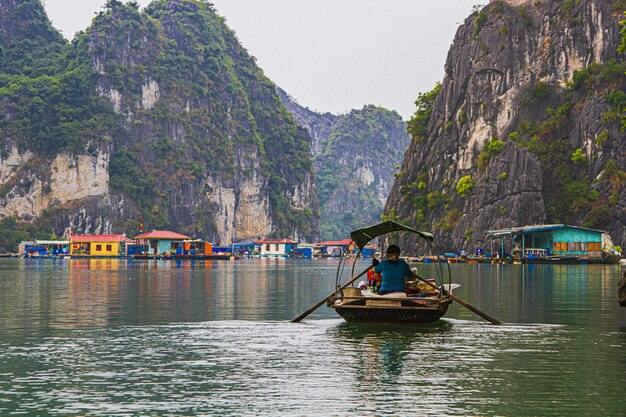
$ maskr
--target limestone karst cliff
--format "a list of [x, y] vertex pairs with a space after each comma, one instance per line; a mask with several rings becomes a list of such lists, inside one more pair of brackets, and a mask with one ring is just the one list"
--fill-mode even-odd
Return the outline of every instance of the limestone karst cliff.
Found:
[[406, 130], [406, 124], [396, 112], [370, 105], [341, 116], [315, 112], [300, 105], [280, 89], [279, 91], [282, 101], [298, 122], [310, 132], [312, 139], [311, 151], [314, 156], [313, 162], [317, 176], [320, 207], [320, 235], [323, 240], [340, 240], [349, 236], [349, 232], [357, 228], [380, 221], [383, 207], [392, 185], [396, 168], [402, 160], [402, 156], [409, 142], [409, 137]]
[[[311, 139], [282, 105], [271, 82], [208, 3], [200, 0], [155, 0], [142, 12], [136, 4], [109, 0], [88, 29], [67, 44], [51, 26], [38, 0], [0, 0], [0, 112], [3, 116], [0, 133], [4, 145], [0, 161], [0, 217], [36, 222], [40, 217], [52, 218], [57, 234], [69, 226], [79, 232], [97, 233], [116, 232], [137, 233], [140, 218], [146, 228], [168, 228], [221, 243], [257, 236], [278, 236], [310, 241], [317, 237], [319, 219], [315, 176], [309, 151]], [[16, 62], [16, 48], [29, 48], [26, 58]]]
[[[496, 0], [472, 14], [459, 29], [449, 52], [441, 85], [419, 98], [416, 115], [408, 124], [413, 137], [385, 207], [386, 215], [423, 229], [432, 230], [449, 250], [472, 249], [485, 243], [483, 232], [489, 229], [544, 223], [566, 223], [609, 231], [615, 243], [626, 243], [626, 145], [623, 121], [626, 98], [625, 54], [617, 51], [621, 41], [620, 22], [624, 17], [624, 3], [601, 0], [557, 1], [526, 1]], [[408, 252], [416, 252], [416, 241], [403, 241]]]

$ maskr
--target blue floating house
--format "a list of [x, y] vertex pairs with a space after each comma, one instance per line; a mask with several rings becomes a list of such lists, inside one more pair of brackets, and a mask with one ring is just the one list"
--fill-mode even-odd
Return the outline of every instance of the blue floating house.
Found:
[[536, 225], [496, 230], [490, 230], [485, 233], [488, 237], [500, 239], [499, 248], [494, 248], [500, 257], [505, 257], [507, 246], [511, 251], [512, 258], [535, 260], [548, 259], [558, 259], [574, 261], [603, 262], [611, 251], [613, 244], [608, 234], [604, 231], [561, 224], [552, 225]]

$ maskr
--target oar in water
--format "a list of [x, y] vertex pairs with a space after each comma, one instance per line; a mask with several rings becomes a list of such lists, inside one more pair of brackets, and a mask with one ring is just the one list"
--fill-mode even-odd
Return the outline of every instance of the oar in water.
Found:
[[374, 265], [370, 265], [369, 267], [353, 278], [337, 290], [330, 294], [325, 298], [315, 305], [310, 308], [299, 316], [291, 321], [293, 323], [298, 323], [318, 308], [323, 304], [338, 291], [342, 290], [351, 284], [370, 270]]
[[[449, 291], [446, 291], [447, 295], [453, 300], [457, 302], [473, 312], [477, 314], [485, 319], [491, 323], [495, 325], [500, 325], [503, 323], [498, 320], [481, 311], [475, 307], [467, 303], [455, 296]], [[419, 280], [427, 284], [434, 289], [440, 290], [440, 288], [424, 279], [416, 275]]]

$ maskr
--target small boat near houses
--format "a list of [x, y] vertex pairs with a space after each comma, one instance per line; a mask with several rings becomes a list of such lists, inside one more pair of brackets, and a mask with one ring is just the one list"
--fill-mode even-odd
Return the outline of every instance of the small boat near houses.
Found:
[[[422, 286], [423, 291], [411, 291], [381, 295], [352, 286], [340, 285], [341, 276], [349, 257], [342, 257], [337, 270], [336, 294], [328, 299], [328, 305], [332, 308], [346, 321], [352, 323], [383, 323], [418, 324], [435, 322], [445, 315], [453, 299], [450, 293], [452, 287], [450, 267], [447, 263], [436, 263], [437, 278], [433, 280], [425, 280], [420, 277], [420, 282], [408, 282], [408, 288]], [[373, 238], [397, 231], [412, 233], [422, 238], [437, 253], [442, 253], [442, 258], [446, 259], [431, 233], [420, 231], [394, 221], [388, 221], [375, 225], [355, 230], [350, 235], [352, 240], [360, 252]], [[352, 258], [352, 277], [359, 256]], [[357, 279], [353, 278], [352, 283]]]

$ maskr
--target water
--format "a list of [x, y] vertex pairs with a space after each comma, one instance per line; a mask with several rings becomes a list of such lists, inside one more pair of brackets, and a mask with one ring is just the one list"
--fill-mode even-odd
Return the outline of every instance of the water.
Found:
[[[463, 285], [454, 294], [507, 324], [493, 326], [455, 303], [443, 320], [431, 325], [415, 327], [347, 324], [325, 305], [298, 325], [288, 322], [330, 293], [335, 283], [336, 260], [259, 260], [190, 262], [102, 260], [5, 260], [0, 261], [0, 415], [130, 416], [135, 415], [329, 416], [432, 415], [493, 416], [536, 415], [626, 416], [623, 381], [626, 376], [626, 310], [616, 303], [616, 286], [622, 272], [619, 266], [589, 266], [453, 265], [454, 281]], [[428, 275], [431, 265], [419, 265], [421, 275]], [[368, 264], [358, 264], [359, 272]]]

